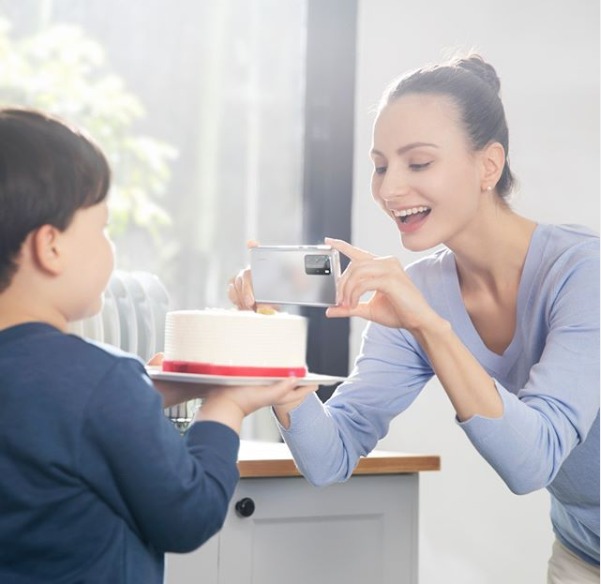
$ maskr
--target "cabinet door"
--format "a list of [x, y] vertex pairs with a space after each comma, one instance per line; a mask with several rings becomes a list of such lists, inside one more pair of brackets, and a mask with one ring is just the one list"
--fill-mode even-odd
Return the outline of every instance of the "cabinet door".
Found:
[[345, 483], [320, 489], [313, 487], [301, 478], [251, 479], [242, 481], [232, 504], [244, 498], [252, 498], [256, 509], [250, 517], [243, 518], [232, 512], [220, 539], [219, 583], [247, 582], [255, 584], [307, 584], [355, 584], [414, 584], [417, 580], [417, 531], [418, 475], [394, 475], [390, 476], [355, 476]]
[[[405, 475], [355, 476], [345, 483], [323, 488], [314, 488], [301, 478], [242, 479], [232, 501], [229, 515], [221, 532], [196, 552], [182, 556], [169, 556], [167, 560], [167, 584], [175, 584], [208, 582], [222, 584], [308, 584], [417, 584], [417, 568], [418, 474]], [[235, 512], [236, 503], [248, 499], [252, 500], [254, 511], [246, 518]]]

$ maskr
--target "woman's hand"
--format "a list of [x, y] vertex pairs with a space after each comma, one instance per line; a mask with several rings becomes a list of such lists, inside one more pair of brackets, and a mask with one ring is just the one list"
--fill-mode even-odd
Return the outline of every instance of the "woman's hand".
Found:
[[235, 277], [230, 280], [228, 288], [228, 298], [239, 310], [255, 310], [256, 306], [253, 290], [251, 271], [249, 267], [241, 270]]
[[[277, 311], [276, 307], [270, 305], [262, 304], [258, 305], [255, 301], [252, 280], [251, 269], [248, 267], [239, 271], [237, 275], [230, 280], [228, 287], [228, 298], [239, 310], [252, 310], [258, 312], [272, 313]], [[250, 249], [259, 245], [257, 241], [251, 240], [247, 242], [247, 247]]]
[[[326, 238], [325, 242], [352, 260], [339, 280], [337, 290], [337, 305], [326, 310], [327, 317], [344, 317], [357, 316], [393, 328], [404, 328], [410, 331], [419, 329], [421, 325], [434, 317], [438, 317], [409, 278], [400, 262], [394, 257], [378, 257], [341, 240]], [[370, 299], [360, 303], [360, 297], [368, 292], [374, 292]]]

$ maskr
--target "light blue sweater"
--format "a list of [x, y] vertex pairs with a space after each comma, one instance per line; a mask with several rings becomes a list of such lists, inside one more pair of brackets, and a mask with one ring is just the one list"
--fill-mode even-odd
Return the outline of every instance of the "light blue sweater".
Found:
[[[497, 419], [475, 416], [460, 424], [470, 441], [515, 493], [522, 494], [546, 487], [551, 495], [551, 518], [555, 532], [563, 544], [590, 563], [599, 564], [599, 306], [599, 237], [586, 229], [573, 226], [539, 225], [534, 232], [521, 279], [517, 304], [517, 323], [514, 338], [502, 356], [490, 351], [481, 340], [463, 305], [453, 253], [445, 249], [416, 262], [406, 269], [435, 311], [450, 322], [455, 332], [492, 377], [504, 404], [504, 415]], [[368, 454], [388, 431], [390, 420], [409, 406], [433, 374], [429, 360], [415, 339], [406, 331], [369, 323], [364, 333], [362, 348], [350, 377], [324, 405], [313, 395], [291, 413], [290, 430], [279, 427], [302, 473], [312, 483], [320, 486], [348, 479], [361, 456]]]

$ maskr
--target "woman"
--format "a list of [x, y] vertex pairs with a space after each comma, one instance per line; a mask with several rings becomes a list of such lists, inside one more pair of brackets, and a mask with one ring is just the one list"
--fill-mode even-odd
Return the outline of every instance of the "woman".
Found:
[[[581, 227], [542, 225], [515, 213], [506, 201], [514, 182], [508, 162], [508, 133], [496, 71], [476, 55], [419, 70], [400, 79], [385, 94], [374, 125], [372, 195], [398, 228], [403, 246], [417, 252], [443, 244], [445, 248], [404, 268], [396, 258], [374, 256], [341, 240], [325, 240], [352, 260], [340, 280], [337, 306], [327, 309], [328, 317], [361, 316], [369, 321], [352, 375], [323, 406], [315, 396], [275, 410], [284, 437], [305, 477], [314, 484], [323, 485], [349, 478], [360, 456], [369, 453], [387, 432], [391, 419], [408, 407], [431, 377], [436, 374], [456, 411], [458, 421], [472, 443], [516, 494], [547, 487], [552, 497], [551, 519], [557, 537], [549, 567], [549, 583], [599, 582], [599, 237]], [[237, 276], [230, 287], [230, 298], [241, 308], [253, 308], [251, 275], [247, 269]], [[367, 302], [359, 300], [366, 292], [374, 292]]]

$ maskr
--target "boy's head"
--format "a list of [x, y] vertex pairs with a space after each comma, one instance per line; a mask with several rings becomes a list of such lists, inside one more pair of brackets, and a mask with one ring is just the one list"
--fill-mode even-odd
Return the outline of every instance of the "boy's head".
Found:
[[18, 267], [18, 258], [22, 246], [29, 234], [44, 225], [50, 225], [64, 232], [69, 226], [76, 212], [93, 206], [105, 200], [110, 185], [110, 170], [106, 158], [97, 145], [82, 133], [56, 118], [35, 110], [15, 108], [0, 108], [0, 292], [7, 288]]

